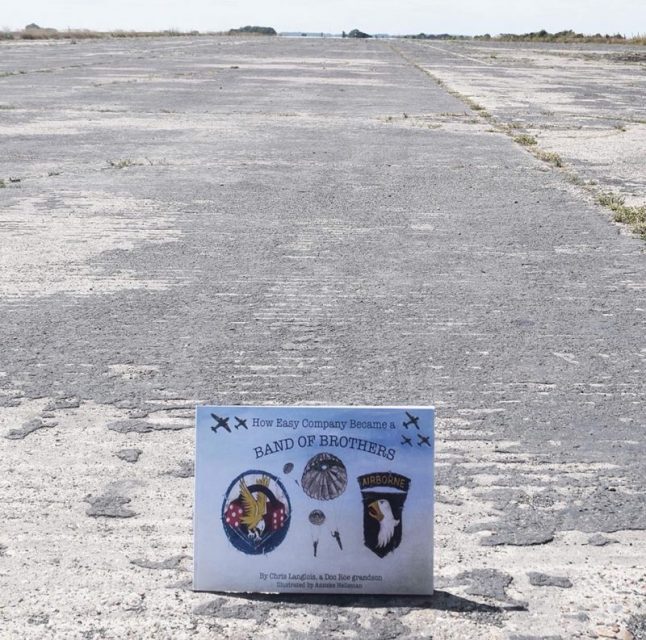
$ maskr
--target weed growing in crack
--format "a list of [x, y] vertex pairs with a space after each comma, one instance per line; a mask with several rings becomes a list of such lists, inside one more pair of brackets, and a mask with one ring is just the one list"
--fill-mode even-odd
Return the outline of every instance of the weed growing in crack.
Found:
[[622, 196], [611, 193], [600, 193], [597, 198], [598, 203], [610, 209], [613, 213], [613, 217], [615, 221], [629, 225], [634, 232], [646, 238], [646, 205], [636, 207], [625, 204], [625, 200]]
[[484, 107], [475, 101], [469, 98], [466, 98], [466, 102], [470, 107], [472, 109], [476, 111], [484, 111], [485, 109]]
[[121, 159], [119, 160], [109, 160], [108, 163], [112, 168], [121, 169], [129, 167], [134, 166], [142, 164], [131, 159]]
[[585, 187], [586, 183], [584, 179], [576, 173], [572, 172], [568, 172], [566, 176], [567, 180], [573, 185], [581, 187]]
[[540, 150], [536, 150], [536, 155], [539, 159], [552, 165], [556, 167], [563, 167], [563, 162], [562, 158], [558, 154], [554, 152], [549, 152]]
[[598, 195], [597, 200], [600, 204], [609, 208], [614, 211], [618, 210], [625, 206], [625, 199], [617, 194], [609, 193], [605, 192]]
[[524, 146], [531, 146], [539, 144], [535, 137], [528, 134], [522, 134], [513, 138], [515, 142]]

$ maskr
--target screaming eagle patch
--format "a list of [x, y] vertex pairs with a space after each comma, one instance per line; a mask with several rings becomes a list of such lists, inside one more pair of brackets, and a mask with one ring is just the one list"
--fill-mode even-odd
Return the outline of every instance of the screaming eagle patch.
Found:
[[222, 508], [222, 521], [226, 535], [234, 547], [244, 553], [252, 555], [269, 553], [283, 542], [289, 527], [291, 511], [289, 498], [282, 483], [272, 474], [262, 471], [250, 470], [235, 478], [228, 488]]
[[410, 485], [410, 479], [400, 474], [388, 472], [376, 472], [357, 477], [362, 495], [364, 531], [364, 545], [381, 558], [394, 550], [400, 545], [402, 538], [402, 517], [403, 509]]

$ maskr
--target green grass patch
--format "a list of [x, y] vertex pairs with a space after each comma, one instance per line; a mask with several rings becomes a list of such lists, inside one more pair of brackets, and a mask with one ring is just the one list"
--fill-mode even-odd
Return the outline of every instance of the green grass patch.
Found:
[[539, 144], [535, 137], [528, 134], [521, 134], [513, 138], [514, 141], [524, 146], [533, 146]]
[[536, 152], [536, 156], [543, 161], [548, 163], [556, 167], [563, 167], [564, 165], [562, 158], [556, 153], [539, 150]]
[[484, 107], [474, 100], [470, 98], [465, 98], [464, 100], [470, 108], [476, 111], [485, 111], [485, 107]]
[[127, 168], [128, 167], [141, 165], [141, 163], [127, 158], [125, 159], [113, 160], [109, 160], [108, 163], [112, 168], [119, 169]]
[[634, 232], [646, 238], [646, 205], [638, 206], [625, 205], [625, 200], [622, 196], [611, 193], [602, 193], [598, 195], [597, 200], [600, 204], [610, 209], [613, 213], [613, 219], [618, 222], [629, 225]]

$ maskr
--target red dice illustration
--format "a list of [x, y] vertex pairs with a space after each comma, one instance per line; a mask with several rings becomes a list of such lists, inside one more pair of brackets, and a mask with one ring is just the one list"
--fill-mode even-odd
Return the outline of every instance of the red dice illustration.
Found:
[[275, 500], [267, 504], [267, 512], [264, 517], [265, 527], [265, 531], [276, 531], [281, 529], [284, 525], [286, 517], [286, 511], [285, 506], [282, 502]]

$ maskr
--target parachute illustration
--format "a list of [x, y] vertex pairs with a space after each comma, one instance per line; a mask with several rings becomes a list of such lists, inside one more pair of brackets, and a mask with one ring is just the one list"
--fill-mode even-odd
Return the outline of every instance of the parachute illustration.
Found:
[[325, 501], [335, 499], [343, 493], [347, 486], [347, 473], [346, 468], [342, 461], [334, 455], [325, 452], [316, 455], [308, 461], [302, 476], [301, 485], [305, 493], [313, 499]]
[[319, 536], [318, 529], [322, 526], [326, 519], [326, 517], [323, 511], [316, 509], [311, 511], [309, 515], [309, 521], [315, 528], [316, 533], [312, 532], [312, 537], [314, 557], [316, 557], [318, 548], [319, 540]]
[[[323, 452], [316, 455], [307, 462], [301, 478], [301, 486], [306, 495], [314, 500], [329, 501], [336, 499], [344, 492], [347, 486], [347, 470], [341, 459], [327, 452]], [[314, 509], [309, 516], [309, 521], [314, 527], [312, 534], [314, 555], [316, 558], [319, 542], [319, 531], [326, 519], [325, 513], [318, 509]], [[335, 510], [332, 509], [332, 535], [341, 550], [343, 549], [340, 533], [336, 524]]]
[[311, 524], [318, 526], [322, 525], [325, 521], [326, 517], [323, 511], [317, 509], [312, 511], [309, 515], [309, 520]]

